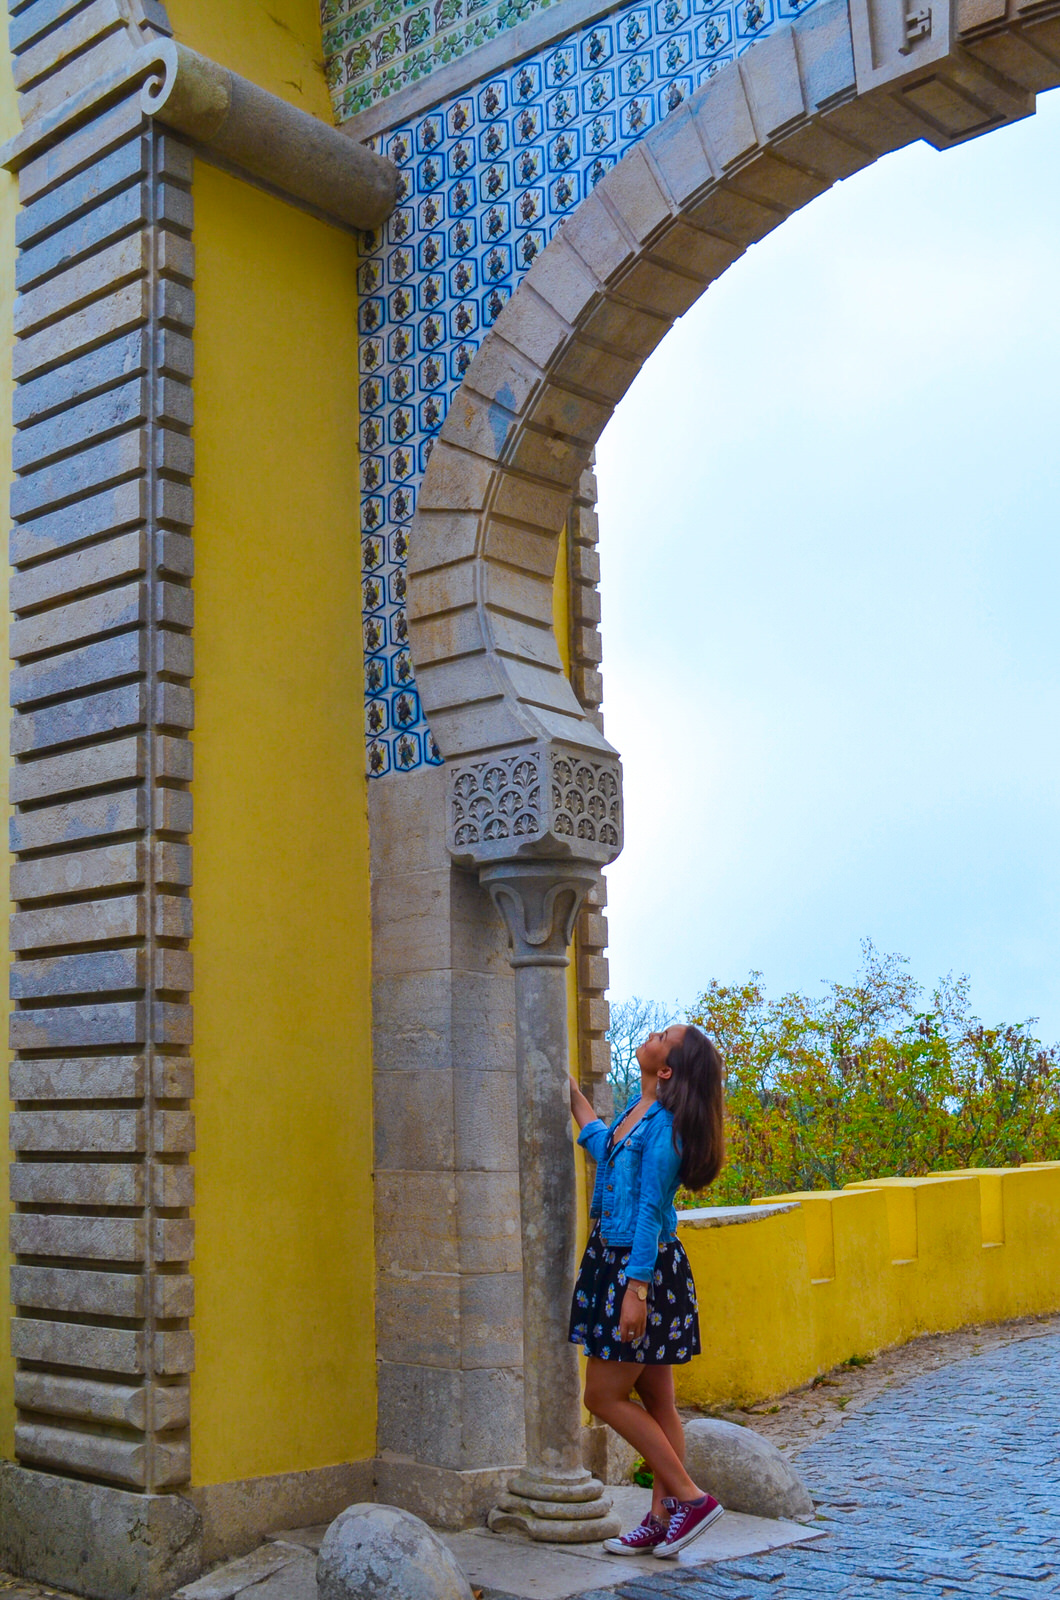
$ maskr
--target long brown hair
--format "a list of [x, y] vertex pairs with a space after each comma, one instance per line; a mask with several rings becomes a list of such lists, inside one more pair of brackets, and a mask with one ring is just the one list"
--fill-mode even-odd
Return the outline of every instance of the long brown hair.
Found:
[[724, 1159], [724, 1069], [721, 1056], [713, 1042], [695, 1026], [688, 1025], [680, 1042], [669, 1053], [666, 1064], [673, 1070], [670, 1078], [658, 1082], [657, 1101], [674, 1115], [673, 1129], [675, 1146], [681, 1149], [680, 1181], [691, 1190], [698, 1191], [710, 1185], [720, 1172]]

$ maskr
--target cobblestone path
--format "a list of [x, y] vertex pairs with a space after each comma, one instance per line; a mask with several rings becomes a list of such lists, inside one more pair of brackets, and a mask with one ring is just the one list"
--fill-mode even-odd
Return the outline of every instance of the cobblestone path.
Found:
[[586, 1593], [579, 1600], [807, 1600], [965, 1600], [1037, 1600], [1060, 1594], [1060, 1335], [1014, 1342], [985, 1356], [964, 1360], [876, 1398], [827, 1439], [802, 1451], [796, 1458], [820, 1513], [829, 1519], [827, 1537], [813, 1545], [690, 1571], [668, 1571]]

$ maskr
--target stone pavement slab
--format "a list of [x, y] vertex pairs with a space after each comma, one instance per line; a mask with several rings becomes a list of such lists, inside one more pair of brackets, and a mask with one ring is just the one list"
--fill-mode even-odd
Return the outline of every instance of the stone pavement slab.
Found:
[[[513, 1536], [499, 1536], [482, 1529], [441, 1535], [474, 1587], [481, 1587], [488, 1596], [516, 1596], [520, 1600], [567, 1600], [591, 1587], [611, 1590], [619, 1581], [633, 1581], [635, 1575], [653, 1583], [665, 1573], [681, 1572], [821, 1537], [819, 1527], [728, 1512], [673, 1561], [662, 1562], [653, 1556], [623, 1557], [609, 1554], [599, 1542], [577, 1546], [532, 1542]], [[634, 1487], [608, 1488], [624, 1527], [636, 1526], [650, 1506], [650, 1491]]]
[[317, 1600], [316, 1568], [317, 1556], [315, 1552], [303, 1551], [297, 1558], [286, 1564], [270, 1576], [254, 1585], [248, 1594], [248, 1600]]
[[[440, 1534], [474, 1587], [491, 1600], [565, 1600], [594, 1586], [612, 1592], [614, 1585], [639, 1573], [644, 1580], [656, 1581], [664, 1564], [652, 1557], [617, 1557], [603, 1550], [602, 1542], [577, 1546], [532, 1542], [515, 1535], [496, 1535], [482, 1527], [464, 1532]], [[730, 1512], [668, 1566], [681, 1571], [821, 1537], [818, 1527]], [[629, 1485], [607, 1489], [625, 1527], [638, 1523], [650, 1505], [650, 1491]], [[321, 1525], [278, 1532], [273, 1538], [284, 1551], [300, 1545], [305, 1551], [318, 1552], [326, 1527]], [[253, 1600], [288, 1600], [281, 1590], [286, 1573], [294, 1577], [297, 1569], [285, 1566], [277, 1576], [276, 1594], [266, 1593], [267, 1584], [255, 1585]], [[190, 1590], [183, 1591], [188, 1600], [229, 1600], [233, 1590], [217, 1596], [194, 1596]], [[303, 1600], [303, 1596], [291, 1594], [291, 1600]]]
[[329, 1524], [324, 1523], [279, 1531], [266, 1536], [268, 1541], [294, 1544], [318, 1554]]
[[[187, 1585], [177, 1592], [181, 1600], [230, 1600], [243, 1590], [259, 1584], [295, 1562], [305, 1562], [306, 1552], [302, 1545], [275, 1539], [244, 1556], [226, 1563]], [[256, 1600], [261, 1600], [262, 1589], [255, 1590]]]

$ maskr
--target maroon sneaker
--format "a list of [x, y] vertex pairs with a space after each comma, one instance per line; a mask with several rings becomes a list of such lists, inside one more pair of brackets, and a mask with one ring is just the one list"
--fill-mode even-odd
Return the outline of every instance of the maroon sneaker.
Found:
[[653, 1551], [657, 1559], [675, 1556], [684, 1546], [688, 1545], [724, 1514], [724, 1507], [708, 1493], [699, 1501], [683, 1501], [668, 1500], [663, 1502], [670, 1513], [670, 1521], [664, 1538]]
[[627, 1533], [604, 1541], [603, 1548], [611, 1553], [625, 1555], [649, 1554], [662, 1544], [667, 1535], [668, 1529], [667, 1524], [649, 1512], [640, 1525]]

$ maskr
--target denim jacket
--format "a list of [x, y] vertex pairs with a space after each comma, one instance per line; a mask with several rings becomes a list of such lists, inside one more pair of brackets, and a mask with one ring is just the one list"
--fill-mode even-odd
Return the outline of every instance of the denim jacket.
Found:
[[654, 1273], [660, 1243], [675, 1238], [677, 1217], [674, 1205], [681, 1155], [674, 1145], [673, 1114], [656, 1102], [636, 1126], [607, 1153], [608, 1138], [626, 1113], [618, 1113], [609, 1130], [599, 1118], [585, 1125], [577, 1141], [598, 1164], [590, 1216], [599, 1219], [602, 1242], [610, 1248], [632, 1246], [626, 1276], [649, 1283]]

